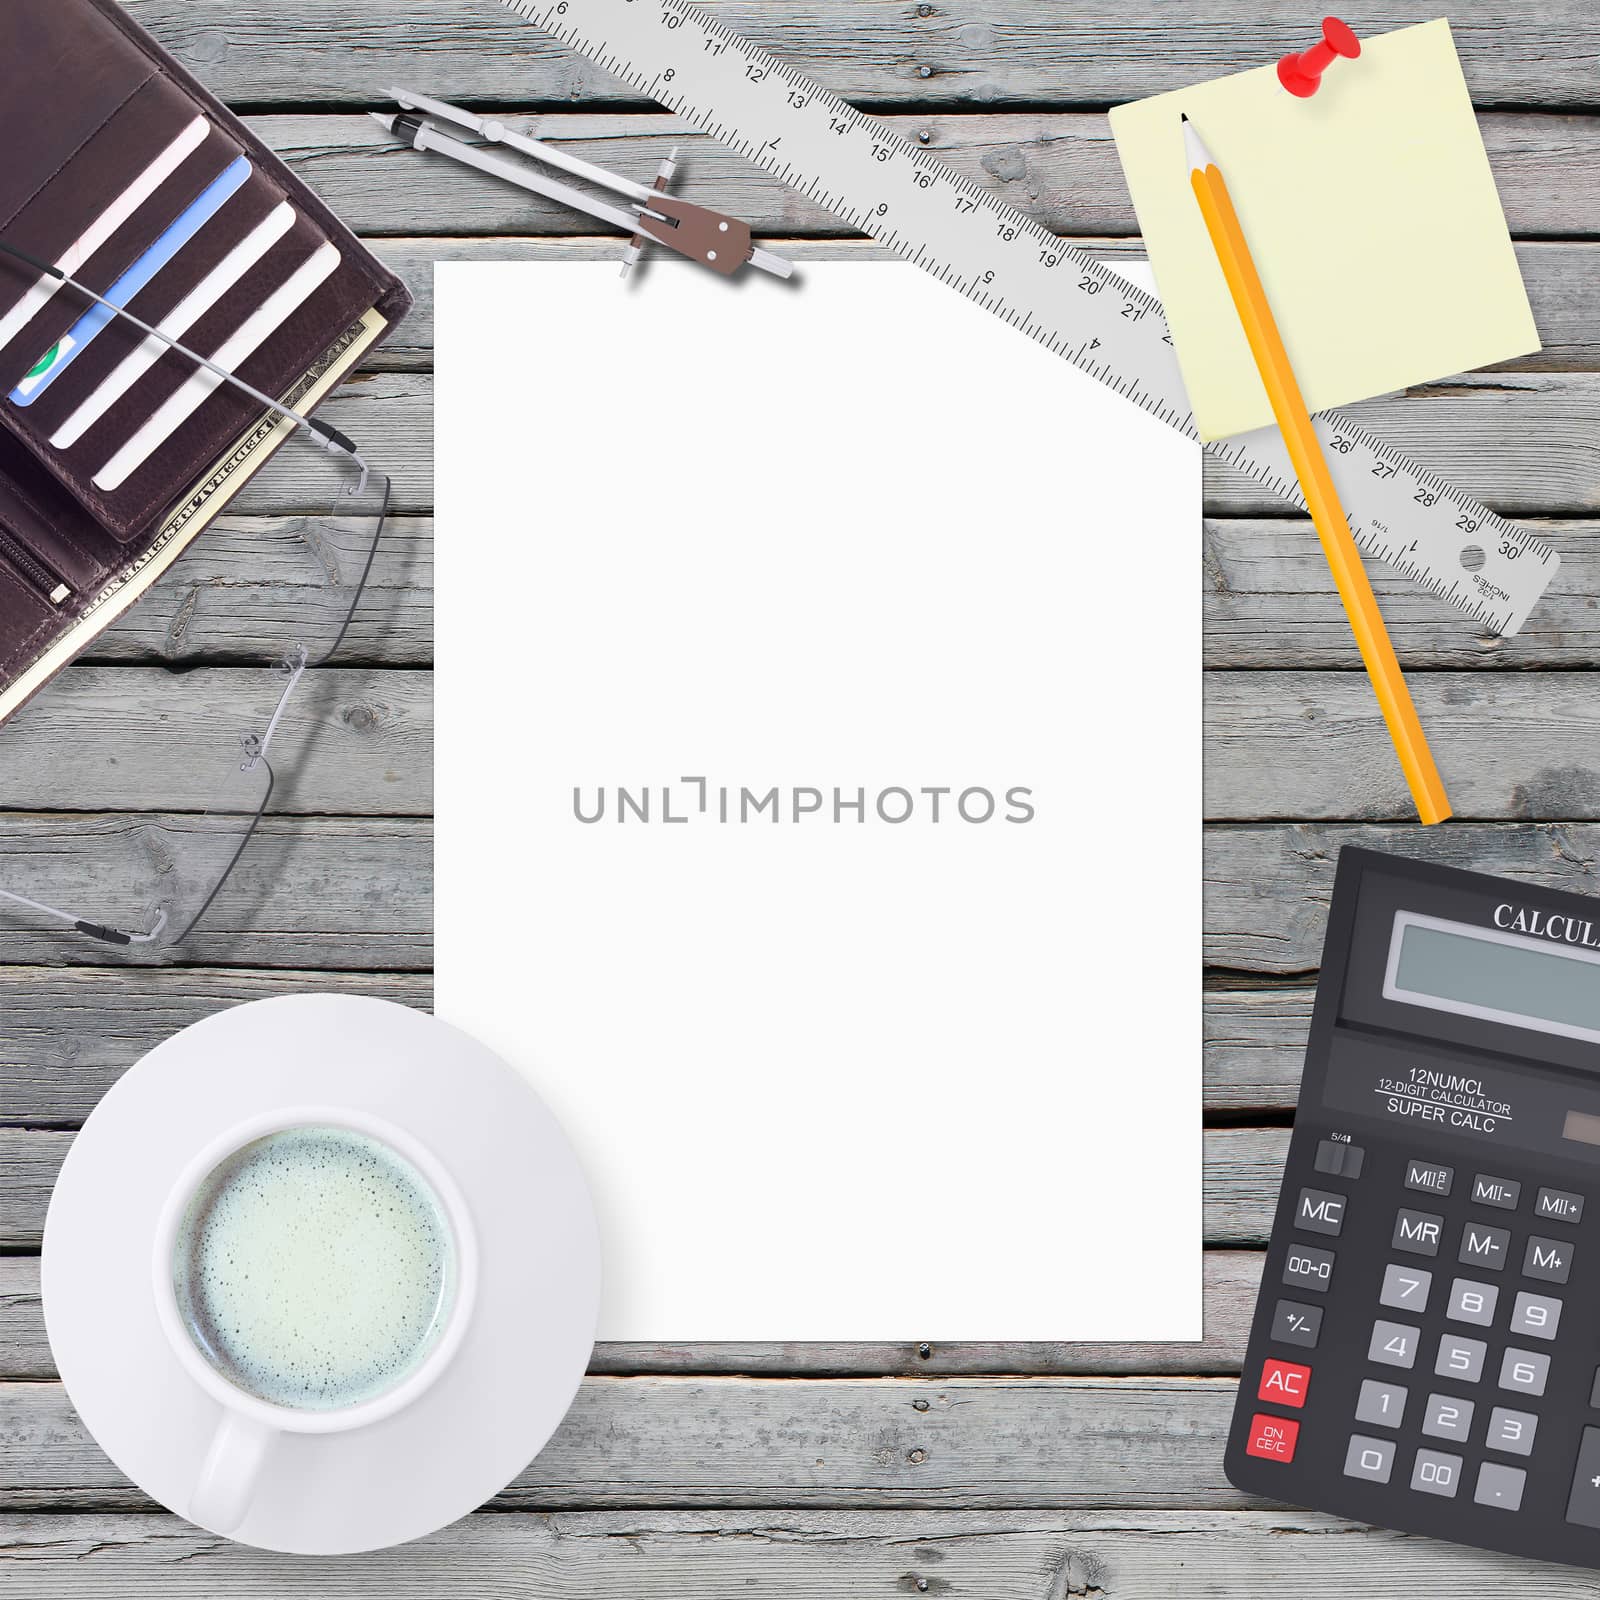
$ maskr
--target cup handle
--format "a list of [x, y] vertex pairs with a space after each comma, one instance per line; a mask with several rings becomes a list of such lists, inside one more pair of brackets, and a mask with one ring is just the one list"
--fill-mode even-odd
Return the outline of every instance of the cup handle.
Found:
[[260, 1472], [278, 1430], [226, 1407], [191, 1495], [191, 1520], [207, 1529], [225, 1535], [233, 1533], [245, 1518]]

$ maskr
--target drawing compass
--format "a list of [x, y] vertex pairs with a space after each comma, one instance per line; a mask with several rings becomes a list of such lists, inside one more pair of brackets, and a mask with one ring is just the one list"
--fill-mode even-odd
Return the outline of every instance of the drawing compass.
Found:
[[[617, 227], [630, 236], [621, 268], [625, 277], [647, 241], [655, 242], [724, 276], [732, 275], [747, 263], [783, 279], [791, 276], [792, 263], [754, 244], [749, 224], [668, 193], [676, 169], [675, 152], [662, 162], [652, 186], [628, 179], [505, 125], [499, 121], [406, 89], [390, 91], [402, 108], [398, 113], [369, 113], [375, 121], [416, 150], [434, 152]], [[472, 132], [491, 145], [497, 145], [624, 197], [627, 205], [617, 205], [440, 129], [429, 117]]]

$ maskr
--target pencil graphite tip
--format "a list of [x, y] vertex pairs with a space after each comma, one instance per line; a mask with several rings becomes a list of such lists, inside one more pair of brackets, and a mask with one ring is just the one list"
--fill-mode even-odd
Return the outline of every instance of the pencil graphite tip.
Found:
[[393, 132], [395, 118], [395, 114], [391, 113], [370, 112], [369, 116], [387, 131]]
[[1201, 170], [1210, 165], [1215, 165], [1214, 160], [1192, 123], [1185, 113], [1182, 118], [1185, 152], [1190, 171]]

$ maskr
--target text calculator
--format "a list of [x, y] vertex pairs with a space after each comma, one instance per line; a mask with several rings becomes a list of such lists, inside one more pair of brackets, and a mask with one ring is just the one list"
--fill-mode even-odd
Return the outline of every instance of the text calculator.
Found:
[[1239, 1489], [1360, 1520], [1511, 1553], [1600, 1568], [1600, 900], [1347, 847], [1339, 863], [1297, 1114], [1227, 1448], [1226, 1475]]

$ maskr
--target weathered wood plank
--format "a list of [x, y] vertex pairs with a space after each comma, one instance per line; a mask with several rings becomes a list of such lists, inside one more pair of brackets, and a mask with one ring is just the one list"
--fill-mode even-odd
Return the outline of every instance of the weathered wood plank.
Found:
[[[615, 230], [572, 210], [441, 158], [418, 156], [363, 114], [254, 116], [251, 126], [359, 233], [377, 235], [609, 234]], [[955, 170], [1058, 234], [1133, 236], [1139, 228], [1105, 116], [1046, 112], [987, 114], [886, 117], [895, 131], [945, 160]], [[527, 120], [539, 137], [612, 170], [648, 183], [670, 148], [680, 150], [679, 195], [740, 216], [762, 236], [857, 236], [835, 215], [681, 120], [666, 115], [552, 114]], [[1485, 115], [1480, 122], [1511, 230], [1516, 235], [1578, 237], [1600, 235], [1600, 130], [1591, 119], [1523, 113]]]
[[[88, 965], [224, 964], [251, 967], [398, 970], [426, 970], [431, 964], [432, 824], [421, 818], [281, 818], [267, 817], [201, 925], [181, 947], [133, 946], [124, 951], [60, 931], [59, 925], [7, 904], [0, 908], [0, 953], [9, 963]], [[216, 825], [205, 817], [114, 813], [44, 814], [0, 812], [0, 853], [9, 889], [116, 925], [148, 929], [171, 899], [173, 875], [187, 889], [184, 848]]]
[[[1276, 1128], [1209, 1129], [1205, 1136], [1205, 1242], [1214, 1245], [1252, 1245], [1264, 1242], [1269, 1227], [1288, 1138], [1287, 1130]], [[35, 1250], [40, 1241], [50, 1189], [73, 1137], [67, 1130], [0, 1127], [0, 1192], [8, 1196], [5, 1211], [0, 1216], [0, 1248]]]
[[[767, 0], [707, 0], [706, 8], [736, 31], [840, 95], [866, 103], [1112, 103], [1271, 61], [1301, 43], [1306, 13], [1290, 0], [1221, 0], [1201, 14], [1149, 1], [1111, 13], [1087, 0], [943, 0], [918, 6], [894, 0], [774, 6]], [[292, 9], [257, 0], [217, 8], [180, 0], [129, 0], [128, 10], [218, 94], [233, 103], [349, 106], [382, 103], [396, 82], [449, 99], [539, 103], [639, 103], [633, 91], [543, 33], [484, 0], [415, 0], [400, 14], [381, 0], [297, 0]], [[1469, 86], [1478, 104], [1593, 106], [1597, 99], [1592, 69], [1593, 19], [1586, 0], [1549, 0], [1536, 11], [1519, 11], [1512, 29], [1497, 6], [1459, 5], [1451, 17]], [[1359, 34], [1433, 18], [1430, 0], [1390, 0], [1380, 8], [1357, 6], [1349, 18]]]
[[[1212, 518], [1205, 522], [1204, 658], [1207, 668], [1360, 669], [1359, 654], [1312, 526], [1306, 520]], [[1600, 522], [1562, 521], [1525, 524], [1559, 551], [1563, 564], [1522, 632], [1510, 639], [1471, 631], [1459, 612], [1380, 563], [1368, 566], [1393, 643], [1405, 667], [1500, 668], [1589, 667], [1600, 657]]]
[[305, 971], [258, 972], [197, 968], [147, 969], [0, 967], [0, 1075], [5, 1083], [0, 1119], [11, 1125], [77, 1127], [128, 1066], [171, 1035], [209, 1015], [242, 1003], [296, 993], [359, 994], [429, 1010], [432, 1003], [432, 978], [426, 973], [360, 973]]
[[[1352, 415], [1436, 472], [1507, 516], [1584, 515], [1600, 510], [1600, 377], [1590, 374], [1470, 374], [1395, 396], [1380, 397], [1349, 408]], [[1282, 506], [1245, 478], [1207, 458], [1204, 490], [1208, 509], [1236, 514], [1277, 514]]]
[[[136, 606], [95, 642], [83, 662], [132, 662], [260, 661], [278, 655], [286, 640], [329, 641], [348, 608], [349, 592], [317, 580], [307, 563], [318, 558], [334, 563], [342, 583], [353, 584], [372, 542], [372, 526], [310, 514], [302, 516], [225, 516], [217, 520]], [[433, 533], [431, 519], [393, 515], [387, 521], [373, 559], [371, 573], [336, 660], [341, 664], [426, 665], [432, 661], [433, 583]]]
[[1600, 827], [1592, 823], [1443, 825], [1305, 824], [1218, 826], [1206, 831], [1206, 965], [1255, 972], [1300, 973], [1313, 971], [1319, 963], [1336, 863], [1341, 846], [1350, 844], [1591, 895], [1600, 892]]
[[[1600, 512], [1600, 373], [1473, 374], [1400, 396], [1368, 401], [1353, 411], [1395, 443], [1509, 516], [1592, 516]], [[326, 408], [327, 418], [355, 438], [395, 479], [395, 512], [411, 513], [431, 510], [432, 388], [430, 376], [416, 372], [360, 373], [338, 391]], [[298, 453], [287, 453], [241, 495], [237, 511], [256, 515], [325, 514], [326, 505], [314, 503]], [[1287, 508], [1266, 490], [1207, 458], [1204, 507], [1211, 515], [1279, 515]], [[1002, 445], [989, 443], [984, 458], [997, 484], [1026, 464], [1008, 462]], [[929, 438], [947, 449], [967, 453], [968, 440], [947, 437], [935, 410], [929, 421]], [[691, 433], [684, 436], [684, 448], [711, 448]], [[322, 484], [321, 461], [315, 461], [315, 482]], [[894, 398], [893, 384], [884, 384], [885, 398]]]
[[[1223, 1478], [1220, 1446], [1236, 1385], [1228, 1378], [1103, 1378], [789, 1379], [652, 1377], [586, 1379], [570, 1413], [547, 1448], [494, 1503], [510, 1508], [727, 1506], [928, 1508], [939, 1507], [1232, 1507], [1251, 1503]], [[150, 1506], [90, 1440], [58, 1383], [0, 1384], [0, 1508]]]
[[1542, 1566], [1298, 1511], [982, 1512], [796, 1511], [775, 1520], [731, 1512], [484, 1513], [464, 1519], [426, 1540], [375, 1554], [327, 1559], [287, 1558], [229, 1543], [164, 1514], [9, 1516], [0, 1521], [0, 1570], [36, 1600], [217, 1600], [220, 1595], [278, 1596], [292, 1581], [294, 1600], [432, 1600], [447, 1594], [495, 1596], [495, 1600], [582, 1600], [625, 1595], [641, 1600], [762, 1600], [927, 1593], [1001, 1600], [1226, 1600], [1323, 1592], [1346, 1597], [1404, 1595], [1414, 1600], [1458, 1600], [1464, 1595], [1537, 1592], [1544, 1600], [1589, 1600], [1594, 1574], [1566, 1567]]
[[[0, 967], [0, 1070], [5, 1082], [0, 1125], [75, 1128], [128, 1066], [175, 1031], [235, 1004], [287, 993], [330, 992], [366, 994], [429, 1009], [433, 984], [426, 973], [253, 972], [209, 969]], [[1205, 995], [1205, 1103], [1208, 1113], [1280, 1113], [1294, 1105], [1309, 1018], [1311, 991], [1302, 987], [1217, 991]]]
[[[0, 967], [0, 1070], [5, 1083], [0, 1125], [76, 1128], [128, 1065], [178, 1030], [231, 1005], [287, 993], [326, 992], [367, 994], [429, 1010], [433, 985], [427, 973], [255, 972], [209, 969]], [[1295, 1104], [1313, 991], [1298, 987], [1215, 990], [1204, 995], [1205, 1108], [1212, 1114], [1281, 1113]]]
[[[405, 280], [417, 302], [394, 336], [376, 350], [368, 365], [376, 369], [423, 370], [432, 364], [434, 329], [433, 268], [437, 261], [476, 260], [518, 261], [617, 260], [621, 241], [609, 238], [528, 238], [489, 236], [478, 238], [380, 238], [370, 241], [376, 253]], [[1584, 242], [1522, 242], [1516, 248], [1543, 345], [1540, 351], [1487, 370], [1592, 370], [1600, 366], [1600, 245]], [[835, 260], [892, 260], [893, 254], [872, 243], [854, 240], [784, 237], [775, 247], [799, 263]], [[1111, 261], [1142, 262], [1141, 241], [1093, 237], [1074, 240], [1093, 255]], [[734, 209], [722, 198], [721, 209]]]
[[[161, 667], [74, 667], [5, 730], [0, 802], [17, 809], [199, 809], [216, 789], [241, 730], [263, 720], [276, 700], [277, 677], [267, 668], [202, 668], [174, 675]], [[1212, 672], [1206, 675], [1206, 816], [1213, 820], [1404, 818], [1414, 809], [1364, 676], [1356, 672]], [[1413, 675], [1412, 690], [1460, 818], [1600, 818], [1600, 700], [1588, 673], [1509, 674], [1434, 672]], [[307, 675], [275, 737], [275, 812], [426, 816], [432, 805], [432, 678], [424, 671], [329, 667]]]
[[[282, 692], [284, 676], [272, 667], [208, 667], [174, 673], [159, 666], [72, 666], [57, 679], [50, 692], [23, 709], [4, 729], [0, 805], [20, 810], [72, 809], [201, 810], [217, 795], [238, 754], [240, 733], [263, 729]], [[330, 666], [306, 672], [272, 739], [273, 809], [281, 813], [428, 815], [433, 801], [431, 672]]]
[[[1211, 1250], [1205, 1256], [1206, 1330], [1203, 1341], [1179, 1344], [1007, 1343], [753, 1343], [673, 1344], [601, 1343], [589, 1368], [594, 1375], [693, 1374], [920, 1377], [982, 1374], [1047, 1375], [1164, 1374], [1170, 1375], [1229, 1374], [1239, 1371], [1262, 1265], [1261, 1253], [1250, 1250]], [[53, 1380], [56, 1369], [46, 1339], [39, 1297], [39, 1258], [0, 1256], [0, 1380]]]
[[[299, 557], [316, 518], [239, 517], [218, 524], [83, 659], [88, 664], [168, 661], [244, 660], [281, 641], [291, 618], [308, 617], [315, 636], [326, 637], [318, 608], [328, 596], [301, 583]], [[1204, 522], [1204, 661], [1208, 669], [1359, 669], [1361, 660], [1313, 531], [1303, 518], [1216, 518]], [[1600, 522], [1546, 519], [1529, 525], [1561, 551], [1563, 566], [1524, 630], [1512, 639], [1472, 633], [1458, 612], [1375, 562], [1370, 571], [1397, 651], [1406, 668], [1592, 667], [1600, 661]], [[433, 661], [433, 522], [426, 517], [394, 517], [381, 543], [370, 595], [363, 598], [339, 661], [420, 667]], [[174, 644], [171, 621], [184, 617], [181, 642]]]
[[[1212, 819], [1409, 819], [1416, 812], [1368, 681], [1361, 673], [1211, 672], [1205, 675], [1205, 815]], [[1593, 673], [1500, 674], [1436, 672], [1411, 675], [1412, 693], [1458, 818], [1600, 818], [1600, 700]]]
[[[424, 819], [268, 819], [226, 893], [184, 950], [184, 964], [339, 969], [425, 970], [430, 951], [431, 828]], [[1581, 821], [1515, 824], [1456, 824], [1433, 830], [1399, 824], [1212, 825], [1207, 834], [1206, 960], [1211, 967], [1278, 974], [1309, 973], [1317, 965], [1336, 853], [1347, 841], [1594, 894], [1600, 872], [1600, 825]], [[8, 878], [22, 892], [69, 893], [99, 905], [112, 920], [148, 921], [159, 903], [161, 827], [172, 821], [157, 814], [0, 815], [0, 853], [6, 857]], [[104, 948], [73, 940], [7, 912], [4, 956], [14, 964], [103, 965]], [[136, 952], [128, 958], [138, 965], [170, 965], [165, 954]]]

